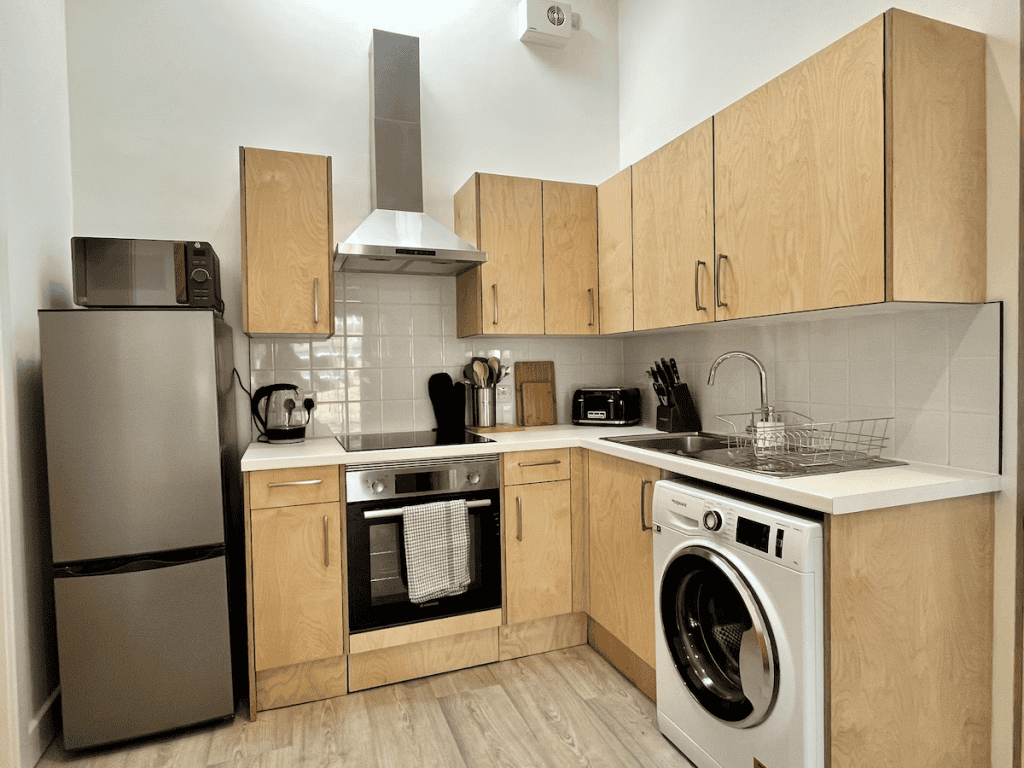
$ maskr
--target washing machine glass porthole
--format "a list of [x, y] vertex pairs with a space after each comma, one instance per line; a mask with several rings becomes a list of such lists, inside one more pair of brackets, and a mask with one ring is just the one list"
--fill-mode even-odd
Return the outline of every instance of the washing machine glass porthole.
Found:
[[684, 549], [665, 571], [660, 598], [663, 630], [676, 667], [688, 690], [706, 711], [728, 724], [743, 728], [754, 726], [767, 716], [776, 698], [778, 686], [778, 667], [775, 643], [761, 605], [742, 576], [724, 557], [706, 547], [694, 546]]

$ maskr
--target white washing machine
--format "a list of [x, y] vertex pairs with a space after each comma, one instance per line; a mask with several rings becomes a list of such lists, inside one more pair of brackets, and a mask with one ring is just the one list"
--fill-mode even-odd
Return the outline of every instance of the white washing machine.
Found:
[[684, 481], [658, 481], [653, 500], [657, 686], [657, 705], [660, 730], [699, 768], [821, 768], [824, 764], [823, 601], [823, 536], [820, 522]]

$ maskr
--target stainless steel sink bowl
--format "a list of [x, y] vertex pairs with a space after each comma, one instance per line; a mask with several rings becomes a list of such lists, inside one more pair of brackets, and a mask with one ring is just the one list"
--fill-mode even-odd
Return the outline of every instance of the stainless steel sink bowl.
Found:
[[682, 455], [692, 456], [706, 450], [720, 449], [728, 446], [725, 438], [714, 435], [702, 433], [670, 433], [662, 435], [647, 435], [617, 438], [607, 437], [602, 439], [638, 448]]

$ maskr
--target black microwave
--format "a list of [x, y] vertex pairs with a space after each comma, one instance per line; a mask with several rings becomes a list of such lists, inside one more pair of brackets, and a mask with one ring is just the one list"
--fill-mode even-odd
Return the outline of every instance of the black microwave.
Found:
[[224, 306], [221, 295], [219, 260], [209, 242], [87, 237], [74, 237], [71, 241], [75, 304], [84, 307], [188, 307], [211, 308], [223, 314]]

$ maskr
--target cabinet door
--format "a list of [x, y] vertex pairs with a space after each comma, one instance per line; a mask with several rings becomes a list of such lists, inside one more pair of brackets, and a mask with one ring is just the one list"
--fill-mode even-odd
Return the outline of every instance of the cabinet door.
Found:
[[633, 258], [634, 330], [677, 326], [714, 320], [711, 271], [714, 252], [714, 226], [712, 163], [712, 123], [709, 119], [633, 165]]
[[252, 510], [252, 568], [255, 669], [263, 670], [343, 655], [342, 565], [340, 503], [321, 504]]
[[572, 612], [571, 510], [570, 481], [565, 481], [506, 487], [504, 494], [507, 624], [513, 624]]
[[758, 316], [884, 301], [885, 295], [885, 159], [883, 89], [883, 20], [880, 16], [714, 116], [715, 186], [715, 240], [717, 253], [726, 256], [717, 267], [721, 305], [716, 308], [718, 319]]
[[543, 247], [542, 232], [542, 188], [539, 180], [479, 174], [480, 249], [488, 253], [488, 261], [480, 266], [482, 330], [484, 334], [540, 335], [544, 333]]
[[627, 167], [597, 187], [598, 221], [599, 311], [600, 332], [604, 334], [628, 332], [634, 330], [633, 321], [633, 229], [632, 206], [632, 167]]
[[578, 335], [597, 334], [599, 309], [597, 235], [597, 187], [588, 185], [543, 181], [542, 186], [545, 333], [549, 335], [565, 334]]
[[290, 334], [328, 336], [334, 333], [332, 250], [331, 161], [329, 157], [242, 147], [240, 151], [243, 279], [243, 331], [252, 334]]
[[653, 483], [660, 479], [660, 470], [595, 452], [589, 452], [588, 484], [590, 541], [590, 615], [651, 667], [655, 666], [654, 592], [651, 517]]

